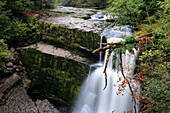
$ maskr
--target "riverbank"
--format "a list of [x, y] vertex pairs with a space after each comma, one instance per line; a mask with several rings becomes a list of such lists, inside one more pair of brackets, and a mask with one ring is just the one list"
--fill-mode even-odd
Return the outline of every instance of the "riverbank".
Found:
[[[68, 113], [80, 89], [81, 84], [87, 76], [89, 69], [89, 64], [98, 61], [98, 54], [96, 55], [91, 53], [94, 49], [99, 48], [97, 42], [100, 42], [101, 38], [99, 34], [102, 32], [103, 27], [111, 24], [104, 21], [91, 21], [87, 19], [93, 14], [95, 14], [97, 10], [93, 9], [76, 8], [68, 7], [63, 7], [59, 6], [54, 9], [49, 11], [50, 16], [46, 16], [41, 18], [38, 22], [31, 23], [37, 25], [36, 27], [30, 24], [29, 25], [33, 30], [40, 31], [40, 34], [31, 38], [22, 40], [19, 45], [14, 45], [18, 48], [11, 48], [12, 52], [12, 60], [7, 60], [1, 68], [3, 74], [1, 75], [0, 84], [1, 91], [0, 92], [0, 108], [2, 113], [6, 111], [9, 112], [36, 112]], [[30, 18], [40, 18], [39, 14], [34, 13], [30, 13]], [[20, 45], [26, 47], [17, 47]], [[45, 22], [50, 22], [50, 24]]]

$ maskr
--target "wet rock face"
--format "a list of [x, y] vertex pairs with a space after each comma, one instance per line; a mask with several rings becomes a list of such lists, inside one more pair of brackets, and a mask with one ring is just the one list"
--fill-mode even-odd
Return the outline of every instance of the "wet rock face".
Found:
[[15, 88], [8, 93], [5, 97], [6, 99], [7, 97], [7, 101], [1, 106], [0, 107], [0, 113], [61, 113], [55, 108], [54, 107], [54, 106], [50, 104], [48, 100], [38, 100], [34, 103], [30, 97], [28, 96], [26, 91], [24, 87], [20, 86], [19, 86]]
[[37, 100], [35, 103], [38, 110], [38, 113], [61, 113], [55, 108], [53, 108], [55, 107], [51, 104], [49, 102], [46, 98], [45, 100]]
[[[14, 48], [9, 49], [11, 50], [11, 57], [10, 55], [9, 59], [6, 59], [5, 64], [0, 67], [0, 106], [4, 101], [5, 103], [6, 97], [5, 99], [6, 94], [7, 94], [15, 87], [22, 83], [22, 79], [25, 80], [27, 80], [22, 78], [26, 78], [26, 73], [25, 69], [22, 65], [18, 64], [17, 63], [15, 60], [14, 55], [16, 52]], [[28, 81], [27, 83], [29, 84]]]
[[0, 113], [37, 113], [38, 111], [38, 110], [35, 105], [34, 103], [29, 97], [26, 92], [25, 88], [24, 88], [20, 86], [17, 87], [12, 90], [6, 95], [5, 94], [5, 98], [7, 98], [7, 99], [4, 105], [0, 106]]
[[4, 79], [0, 79], [0, 99], [4, 100], [1, 98], [4, 96], [3, 92], [4, 92], [8, 89], [19, 80], [20, 80], [20, 78], [15, 72], [13, 75], [9, 77]]
[[59, 98], [70, 104], [74, 99], [74, 98], [78, 93], [80, 86], [82, 82], [86, 76], [89, 68], [88, 65], [83, 64], [72, 60], [60, 57], [56, 57], [51, 55], [40, 53], [42, 52], [37, 51], [34, 49], [23, 49], [25, 50], [21, 50], [21, 59], [23, 63], [26, 67], [28, 74], [28, 78], [32, 80], [30, 87], [30, 91], [32, 92], [36, 92], [48, 96], [46, 97], [50, 97], [51, 94], [53, 96], [51, 97]]

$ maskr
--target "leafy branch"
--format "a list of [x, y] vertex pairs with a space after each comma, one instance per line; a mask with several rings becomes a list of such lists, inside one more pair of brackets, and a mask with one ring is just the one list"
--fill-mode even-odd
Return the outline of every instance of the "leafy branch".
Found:
[[[107, 45], [107, 46], [100, 48], [94, 50], [93, 53], [100, 52], [98, 51], [103, 51], [108, 49], [112, 46], [109, 45], [114, 45], [115, 47], [113, 48], [118, 48], [123, 45], [130, 44], [131, 42], [131, 44], [135, 42], [142, 41], [140, 40], [146, 39], [150, 40], [150, 38], [147, 38], [145, 36], [149, 37], [152, 36], [152, 33], [148, 33], [146, 34], [145, 34], [141, 36], [136, 37], [134, 40], [132, 39], [128, 39], [124, 41], [121, 42], [123, 43], [117, 42], [119, 43], [100, 43], [98, 44], [106, 45]], [[131, 38], [134, 36], [130, 36], [130, 38]], [[145, 38], [143, 38], [144, 36]]]

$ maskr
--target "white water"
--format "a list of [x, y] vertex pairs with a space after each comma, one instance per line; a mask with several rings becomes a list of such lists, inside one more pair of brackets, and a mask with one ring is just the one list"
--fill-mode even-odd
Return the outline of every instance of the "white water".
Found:
[[95, 21], [104, 21], [110, 19], [114, 19], [115, 17], [115, 19], [119, 17], [117, 16], [112, 17], [114, 16], [112, 15], [116, 13], [111, 12], [109, 12], [106, 14], [107, 13], [101, 10], [95, 14], [90, 17], [92, 18], [88, 20]]
[[[102, 51], [100, 51], [99, 54], [99, 61], [101, 64], [102, 60]], [[102, 43], [101, 45], [103, 36], [101, 34], [100, 43], [100, 48], [102, 48]]]
[[[94, 64], [90, 67], [96, 67], [96, 69], [92, 72], [90, 71], [88, 76], [85, 82], [84, 83], [79, 95], [72, 113], [124, 113], [124, 111], [128, 111], [133, 110], [134, 103], [130, 101], [132, 101], [131, 93], [129, 89], [128, 85], [126, 85], [125, 89], [121, 94], [117, 95], [118, 91], [118, 85], [122, 83], [121, 81], [124, 80], [120, 71], [117, 71], [118, 68], [120, 70], [118, 59], [116, 62], [117, 66], [117, 69], [115, 70], [112, 69], [112, 55], [114, 54], [113, 52], [111, 56], [109, 59], [107, 71], [106, 71], [108, 76], [107, 78], [108, 84], [105, 90], [103, 90], [103, 89], [105, 85], [105, 77], [103, 73], [104, 67], [105, 66], [100, 63], [96, 64]], [[106, 42], [118, 42], [124, 38], [126, 36], [133, 35], [133, 33], [131, 29], [126, 26], [118, 26], [105, 31], [103, 34], [108, 37]], [[126, 52], [122, 57], [122, 61], [123, 67], [128, 67], [132, 70], [124, 70], [125, 76], [129, 76], [133, 75], [134, 71], [135, 64], [136, 58], [135, 56], [136, 55], [136, 51], [134, 48], [135, 53], [135, 55], [134, 55], [130, 54], [127, 50]], [[105, 59], [106, 59], [107, 53], [106, 51]], [[119, 82], [117, 80], [121, 79]], [[138, 91], [139, 93], [139, 89], [138, 87]]]

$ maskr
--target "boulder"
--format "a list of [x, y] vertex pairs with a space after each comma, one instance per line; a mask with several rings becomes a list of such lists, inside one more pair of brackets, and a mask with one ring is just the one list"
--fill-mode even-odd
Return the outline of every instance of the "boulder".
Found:
[[12, 62], [8, 62], [7, 64], [6, 62], [6, 67], [11, 67], [9, 68], [13, 67], [13, 63]]

